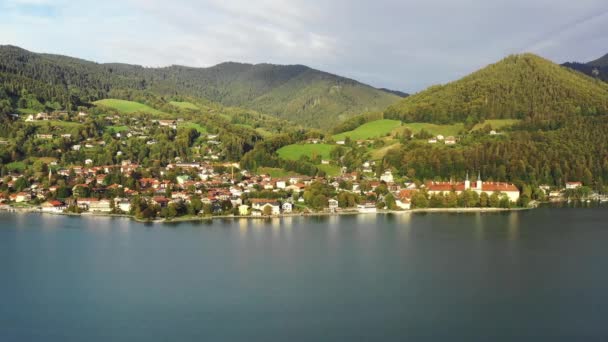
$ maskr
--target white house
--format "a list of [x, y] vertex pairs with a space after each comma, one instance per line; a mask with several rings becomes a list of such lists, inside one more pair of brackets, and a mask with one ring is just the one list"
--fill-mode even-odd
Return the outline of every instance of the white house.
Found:
[[337, 210], [339, 206], [339, 202], [335, 199], [329, 199], [328, 202], [329, 209], [332, 211], [336, 211]]
[[380, 179], [385, 182], [388, 183], [392, 183], [394, 182], [394, 178], [391, 171], [390, 170], [386, 170], [381, 176]]
[[566, 185], [566, 189], [576, 189], [583, 186], [582, 182], [567, 182]]
[[284, 203], [283, 203], [281, 207], [284, 214], [285, 213], [291, 213], [293, 209], [293, 207], [292, 203], [286, 202]]
[[271, 209], [271, 214], [274, 215], [279, 215], [280, 213], [280, 207], [277, 201], [273, 200], [263, 199], [251, 199], [252, 205], [252, 209], [261, 211], [263, 213], [265, 208], [270, 207]]

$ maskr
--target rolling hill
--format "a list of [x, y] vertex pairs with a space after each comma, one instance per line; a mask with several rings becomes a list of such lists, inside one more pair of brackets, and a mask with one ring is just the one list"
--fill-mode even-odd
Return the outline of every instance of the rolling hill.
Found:
[[410, 122], [425, 122], [442, 123], [465, 122], [475, 123], [485, 119], [522, 119], [545, 120], [573, 114], [597, 114], [608, 113], [608, 84], [601, 82], [532, 54], [512, 55], [496, 63], [488, 66], [457, 81], [442, 85], [431, 87], [424, 91], [410, 96], [391, 106], [385, 112], [385, 119], [399, 119]]
[[353, 80], [299, 65], [246, 64], [229, 62], [206, 68], [175, 66], [153, 68], [117, 63], [102, 64], [65, 56], [35, 53], [13, 46], [0, 46], [0, 77], [14, 85], [16, 89], [9, 89], [4, 96], [16, 101], [22, 96], [18, 90], [27, 89], [39, 103], [54, 103], [57, 107], [69, 108], [106, 98], [122, 98], [132, 92], [148, 92], [160, 96], [188, 96], [210, 100], [228, 106], [249, 108], [311, 127], [330, 127], [342, 120], [365, 111], [381, 110], [398, 101], [400, 97], [389, 92], [374, 88]]

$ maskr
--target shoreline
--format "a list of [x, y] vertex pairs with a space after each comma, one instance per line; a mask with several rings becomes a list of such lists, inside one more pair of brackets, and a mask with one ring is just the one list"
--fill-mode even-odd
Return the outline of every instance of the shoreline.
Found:
[[35, 207], [23, 207], [1, 206], [0, 211], [19, 213], [32, 213], [78, 217], [90, 217], [127, 218], [140, 223], [171, 223], [211, 221], [221, 219], [233, 219], [262, 220], [293, 217], [315, 217], [334, 216], [357, 215], [379, 215], [377, 214], [385, 215], [389, 214], [396, 215], [425, 213], [454, 213], [458, 214], [475, 213], [493, 213], [519, 211], [535, 209], [535, 207], [521, 208], [426, 208], [403, 210], [378, 210], [374, 212], [360, 212], [356, 210], [349, 210], [333, 212], [291, 213], [267, 216], [255, 216], [249, 215], [245, 216], [233, 215], [228, 215], [198, 216], [194, 217], [190, 216], [167, 219], [162, 218], [153, 220], [139, 219], [131, 215], [125, 214], [118, 214], [95, 212], [73, 213], [45, 212]]

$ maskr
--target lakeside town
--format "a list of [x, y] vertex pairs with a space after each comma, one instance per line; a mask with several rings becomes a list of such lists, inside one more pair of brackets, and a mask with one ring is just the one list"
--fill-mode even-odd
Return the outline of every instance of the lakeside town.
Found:
[[[459, 180], [418, 182], [398, 177], [389, 169], [378, 175], [374, 171], [375, 161], [364, 161], [357, 170], [350, 172], [343, 166], [338, 175], [312, 176], [297, 175], [273, 176], [266, 173], [257, 173], [242, 169], [238, 162], [221, 161], [222, 144], [217, 135], [208, 133], [201, 137], [206, 154], [190, 161], [177, 157], [165, 165], [156, 162], [151, 166], [141, 165], [126, 158], [120, 150], [115, 152], [112, 160], [120, 160], [114, 164], [97, 165], [102, 158], [88, 158], [80, 163], [62, 163], [59, 158], [48, 158], [23, 171], [14, 170], [6, 172], [0, 180], [0, 209], [12, 211], [20, 210], [59, 214], [75, 214], [128, 215], [141, 220], [169, 220], [179, 218], [198, 218], [222, 216], [263, 217], [286, 215], [296, 215], [352, 213], [374, 213], [380, 211], [404, 211], [427, 208], [503, 208], [526, 208], [534, 205], [539, 201], [532, 201], [531, 189], [521, 189], [508, 182], [483, 181], [480, 171], [474, 176]], [[147, 147], [158, 142], [147, 134], [153, 134], [151, 127], [142, 127], [137, 119], [112, 116], [105, 118], [114, 124], [140, 125], [140, 129], [123, 129], [101, 139], [76, 139], [70, 134], [37, 133], [35, 139], [39, 141], [59, 141], [73, 153], [94, 149], [97, 154], [107, 152], [108, 139], [121, 143], [144, 136]], [[571, 181], [562, 188], [540, 185], [534, 197], [546, 201], [602, 201], [606, 198], [594, 193], [581, 182]], [[153, 120], [151, 124], [161, 129], [176, 131], [181, 120]], [[25, 122], [48, 121], [53, 117], [45, 112], [25, 117]], [[87, 117], [88, 113], [80, 112], [71, 117], [80, 120]], [[319, 143], [318, 139], [312, 139], [312, 144]], [[59, 113], [55, 118], [68, 113]]]

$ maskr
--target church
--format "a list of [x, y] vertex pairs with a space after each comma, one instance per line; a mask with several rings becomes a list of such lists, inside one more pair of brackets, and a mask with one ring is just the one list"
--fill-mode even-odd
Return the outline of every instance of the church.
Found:
[[489, 196], [496, 192], [507, 195], [511, 202], [517, 202], [520, 195], [519, 189], [514, 185], [510, 183], [498, 182], [483, 182], [479, 174], [477, 180], [472, 186], [467, 173], [466, 181], [462, 182], [429, 182], [425, 184], [425, 186], [429, 195], [438, 194], [442, 193], [446, 194], [453, 191], [457, 194], [459, 194], [466, 190], [472, 190], [478, 194], [485, 193]]

